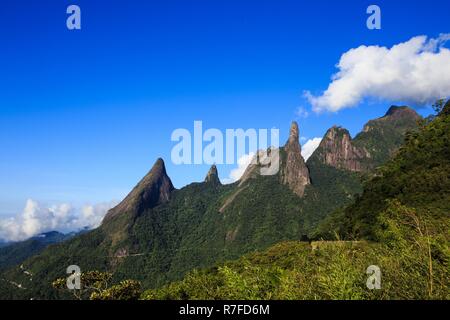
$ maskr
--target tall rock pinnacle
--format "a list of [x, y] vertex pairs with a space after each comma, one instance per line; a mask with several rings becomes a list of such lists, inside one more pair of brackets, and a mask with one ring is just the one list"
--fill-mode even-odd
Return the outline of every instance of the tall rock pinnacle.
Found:
[[291, 126], [290, 131], [289, 138], [284, 148], [286, 156], [281, 166], [281, 182], [289, 186], [292, 191], [301, 197], [304, 195], [305, 187], [311, 183], [310, 180], [309, 171], [301, 154], [301, 147], [299, 141], [299, 128], [297, 122], [294, 121]]
[[143, 178], [125, 198], [121, 203], [109, 211], [105, 217], [103, 223], [121, 214], [130, 214], [133, 216], [137, 215], [146, 210], [168, 201], [171, 193], [174, 189], [174, 187], [166, 172], [164, 161], [160, 157], [153, 166], [149, 173]]
[[211, 183], [216, 185], [220, 185], [221, 183], [218, 175], [218, 171], [216, 165], [212, 165], [205, 179], [206, 184], [207, 183]]
[[289, 144], [298, 145], [300, 148], [299, 139], [299, 130], [298, 123], [294, 121], [293, 121], [291, 125], [290, 130], [289, 138], [287, 144]]

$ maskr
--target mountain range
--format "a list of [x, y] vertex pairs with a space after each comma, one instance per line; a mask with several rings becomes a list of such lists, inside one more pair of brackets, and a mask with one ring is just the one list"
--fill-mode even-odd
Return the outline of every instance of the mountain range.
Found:
[[[0, 275], [8, 283], [0, 291], [0, 298], [27, 298], [50, 299], [61, 298], [61, 294], [51, 289], [51, 281], [64, 275], [68, 265], [78, 265], [83, 270], [107, 270], [114, 273], [114, 280], [133, 279], [140, 280], [145, 288], [159, 288], [181, 278], [193, 269], [204, 268], [262, 250], [284, 241], [309, 241], [329, 236], [331, 229], [348, 237], [350, 232], [341, 225], [335, 226], [340, 217], [345, 217], [346, 221], [353, 219], [354, 214], [340, 209], [357, 204], [363, 192], [363, 182], [372, 179], [378, 174], [378, 168], [395, 156], [409, 134], [417, 129], [422, 119], [415, 111], [407, 107], [392, 106], [383, 117], [368, 122], [361, 133], [352, 138], [346, 129], [336, 126], [328, 129], [319, 146], [306, 163], [301, 154], [299, 139], [300, 130], [297, 123], [292, 123], [288, 140], [279, 150], [279, 171], [276, 175], [266, 176], [259, 174], [260, 164], [250, 165], [240, 180], [232, 184], [224, 185], [220, 182], [216, 166], [212, 166], [203, 182], [190, 184], [180, 189], [174, 187], [167, 173], [163, 159], [158, 159], [151, 169], [122, 202], [108, 212], [99, 228], [50, 246], [16, 266], [9, 268]], [[23, 267], [34, 276], [32, 282], [23, 271]], [[354, 235], [365, 235], [369, 232], [363, 228]], [[348, 223], [347, 228], [356, 229], [356, 223]], [[19, 288], [15, 284], [27, 283]]]
[[[404, 144], [385, 164], [377, 168], [363, 183], [363, 192], [349, 205], [330, 213], [317, 227], [318, 240], [307, 242], [291, 241], [281, 242], [265, 250], [245, 255], [237, 260], [220, 263], [206, 269], [190, 271], [181, 281], [176, 281], [162, 287], [144, 292], [142, 299], [192, 299], [257, 300], [262, 299], [305, 300], [329, 299], [338, 300], [384, 299], [395, 300], [446, 300], [450, 299], [450, 128], [450, 100], [438, 116], [420, 122], [419, 129], [407, 132]], [[378, 270], [378, 288], [371, 287], [374, 283], [370, 275], [376, 275]], [[356, 170], [362, 168], [352, 163], [349, 168]], [[325, 141], [324, 146], [335, 145]], [[340, 166], [346, 165], [338, 161]]]
[[52, 231], [40, 234], [23, 241], [15, 242], [3, 242], [0, 246], [0, 270], [3, 270], [7, 268], [18, 264], [30, 257], [39, 253], [52, 244], [60, 243], [73, 237], [88, 231], [86, 228], [77, 232], [63, 233], [56, 231]]

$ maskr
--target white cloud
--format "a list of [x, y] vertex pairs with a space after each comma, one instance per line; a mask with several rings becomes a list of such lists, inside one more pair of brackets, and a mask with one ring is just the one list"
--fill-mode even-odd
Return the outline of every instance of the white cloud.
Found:
[[249, 154], [244, 155], [238, 159], [238, 167], [234, 169], [231, 170], [229, 177], [222, 181], [226, 184], [233, 183], [237, 181], [241, 178], [248, 166], [251, 162], [255, 155], [254, 151], [249, 153]]
[[305, 90], [305, 96], [311, 104], [315, 112], [330, 111], [335, 112], [342, 109], [354, 106], [366, 98], [373, 98], [406, 103], [419, 106], [434, 102], [437, 98], [450, 97], [450, 50], [442, 46], [450, 39], [450, 34], [442, 34], [436, 39], [429, 39], [425, 36], [417, 36], [405, 42], [395, 45], [391, 48], [376, 46], [362, 46], [348, 51], [342, 55], [337, 66], [339, 70], [332, 78], [327, 90], [317, 97]]
[[322, 140], [322, 138], [317, 138], [319, 137], [308, 140], [302, 147], [302, 155], [306, 162], [309, 158], [318, 147], [320, 144]]
[[55, 231], [67, 232], [81, 229], [85, 227], [94, 228], [99, 226], [104, 216], [108, 210], [116, 204], [116, 202], [102, 203], [94, 205], [86, 205], [78, 209], [69, 204], [61, 204], [48, 207], [41, 204], [29, 198], [21, 215], [12, 218], [4, 219], [0, 219], [0, 239], [4, 239], [10, 241], [20, 241], [37, 235], [44, 232]]
[[295, 114], [297, 118], [307, 118], [309, 116], [309, 112], [303, 107], [301, 106], [296, 109]]

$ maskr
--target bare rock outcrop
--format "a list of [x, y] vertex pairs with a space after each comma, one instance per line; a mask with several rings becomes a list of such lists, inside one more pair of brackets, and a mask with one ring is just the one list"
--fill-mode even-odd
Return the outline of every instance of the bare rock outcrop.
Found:
[[118, 205], [110, 210], [104, 218], [103, 223], [107, 222], [120, 214], [130, 214], [133, 216], [158, 205], [169, 201], [171, 193], [174, 189], [174, 187], [166, 172], [164, 161], [160, 157], [150, 171]]
[[319, 151], [318, 156], [321, 161], [326, 164], [339, 169], [343, 169], [355, 172], [361, 172], [366, 170], [365, 159], [370, 158], [370, 154], [362, 148], [356, 147], [353, 143], [349, 131], [341, 127], [334, 126], [328, 130], [318, 148]]
[[308, 169], [301, 153], [301, 147], [299, 141], [299, 128], [297, 123], [293, 122], [290, 129], [289, 139], [284, 147], [285, 156], [281, 162], [281, 173], [280, 178], [282, 183], [286, 185], [296, 194], [301, 197], [303, 197], [306, 186], [311, 183]]
[[210, 183], [216, 185], [221, 185], [221, 183], [218, 175], [218, 171], [216, 165], [212, 165], [209, 171], [208, 172], [206, 177], [204, 181], [207, 183]]

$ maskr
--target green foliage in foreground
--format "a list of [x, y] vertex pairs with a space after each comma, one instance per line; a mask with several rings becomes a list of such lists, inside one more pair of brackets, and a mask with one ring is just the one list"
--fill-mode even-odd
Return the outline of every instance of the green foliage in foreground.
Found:
[[[387, 241], [382, 243], [332, 241], [334, 242], [288, 242], [277, 244], [264, 252], [248, 255], [234, 262], [226, 263], [211, 269], [191, 272], [183, 280], [156, 290], [148, 290], [142, 295], [142, 299], [156, 300], [167, 299], [232, 299], [265, 299], [308, 300], [325, 299], [342, 300], [365, 299], [450, 299], [449, 254], [448, 242], [442, 241], [438, 235], [424, 235], [414, 226], [401, 226], [395, 218], [383, 217], [389, 226], [383, 234]], [[368, 275], [365, 270], [372, 265], [380, 266], [382, 274], [380, 290], [368, 290], [367, 285]], [[394, 204], [392, 208], [397, 214], [402, 214], [406, 208], [398, 207]], [[409, 230], [404, 234], [404, 228]]]
[[96, 300], [137, 300], [141, 294], [141, 286], [140, 282], [133, 280], [124, 280], [117, 284], [113, 285], [110, 284], [113, 276], [111, 273], [95, 271], [80, 273], [80, 288], [71, 290], [67, 289], [67, 278], [59, 278], [52, 283], [53, 288], [68, 293], [72, 293], [75, 298], [79, 300], [85, 299]]

